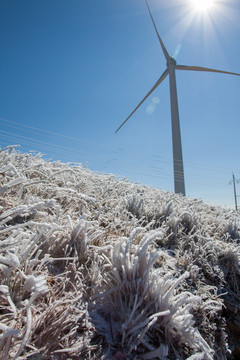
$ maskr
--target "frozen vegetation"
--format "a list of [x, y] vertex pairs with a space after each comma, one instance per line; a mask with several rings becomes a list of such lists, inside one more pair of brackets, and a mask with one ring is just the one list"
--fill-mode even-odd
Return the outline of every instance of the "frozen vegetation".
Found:
[[240, 317], [240, 232], [239, 215], [235, 211], [205, 204], [200, 200], [187, 198], [136, 184], [105, 174], [97, 174], [79, 165], [45, 161], [40, 154], [31, 153], [21, 154], [13, 147], [0, 150], [0, 358], [37, 360], [98, 359], [126, 360], [131, 359], [165, 359], [182, 360], [239, 359]]

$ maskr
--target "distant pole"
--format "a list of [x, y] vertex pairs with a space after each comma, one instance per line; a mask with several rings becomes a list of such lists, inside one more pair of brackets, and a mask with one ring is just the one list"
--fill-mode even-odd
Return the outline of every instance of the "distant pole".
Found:
[[230, 181], [230, 184], [234, 183], [233, 184], [234, 191], [235, 207], [236, 211], [238, 211], [237, 199], [236, 190], [236, 181], [238, 184], [239, 180], [236, 180], [234, 174], [232, 174], [232, 181]]
[[236, 188], [235, 181], [235, 177], [233, 173], [233, 179], [234, 193], [235, 202], [235, 206], [236, 212], [238, 210], [237, 203]]

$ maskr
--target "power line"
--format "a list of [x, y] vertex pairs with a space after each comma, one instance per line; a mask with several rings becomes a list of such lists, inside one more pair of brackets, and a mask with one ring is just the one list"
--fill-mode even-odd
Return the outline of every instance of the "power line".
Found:
[[[172, 181], [172, 158], [170, 157], [147, 153], [143, 147], [141, 152], [131, 149], [116, 148], [110, 145], [85, 141], [81, 143], [82, 139], [30, 126], [1, 118], [0, 119], [4, 127], [0, 130], [0, 138], [6, 140], [1, 143], [8, 145], [16, 142], [22, 146], [21, 152], [28, 152], [34, 150], [38, 151], [49, 157], [56, 158], [56, 153], [60, 161], [70, 162], [68, 160], [80, 162], [89, 166], [94, 171], [105, 172], [115, 174], [121, 174], [125, 177], [149, 184], [149, 178], [153, 179], [151, 186], [155, 186], [168, 189]], [[185, 162], [185, 166], [189, 179], [187, 183], [189, 187], [201, 186], [202, 197], [206, 192], [209, 193], [213, 187], [217, 190], [225, 184], [229, 182], [227, 178], [221, 176], [230, 170], [223, 167], [211, 166], [211, 168], [206, 164], [201, 164]], [[220, 173], [220, 170], [222, 175], [218, 176], [218, 185], [213, 181], [213, 177], [216, 178], [216, 172]], [[74, 144], [74, 140], [78, 140], [78, 144]], [[156, 178], [160, 181], [156, 185]], [[6, 130], [12, 128], [12, 131], [3, 131]], [[68, 144], [68, 139], [73, 140]], [[223, 190], [218, 190], [220, 195]], [[89, 147], [87, 143], [93, 145]]]
[[[0, 118], [0, 121], [4, 122], [6, 126], [25, 131], [28, 129], [28, 131], [36, 134], [43, 133], [54, 136], [86, 143], [86, 144], [99, 146], [107, 150], [112, 151], [116, 151], [115, 148], [102, 143], [86, 140], [76, 137], [44, 129], [37, 127], [30, 126], [22, 123], [10, 120], [4, 118]], [[197, 169], [219, 171], [229, 171], [229, 169], [223, 167], [204, 164], [193, 162], [195, 163], [185, 161], [185, 166], [188, 168]], [[53, 142], [49, 143], [42, 140], [38, 140], [30, 137], [27, 138], [39, 145], [42, 143], [45, 145], [51, 146], [55, 148], [57, 147], [65, 150], [75, 152], [79, 151], [68, 147], [68, 148], [61, 145], [54, 144]], [[160, 162], [165, 163], [170, 166], [172, 166], [172, 159], [169, 157], [156, 155], [151, 153], [149, 156], [159, 163]], [[4, 133], [10, 135], [17, 137], [21, 136], [15, 133], [6, 132]], [[139, 154], [139, 152], [134, 152], [131, 148], [131, 154]], [[123, 150], [118, 149], [119, 152]], [[87, 152], [80, 152], [87, 154]], [[99, 156], [99, 153], [96, 155]], [[90, 154], [94, 155], [93, 153]]]
[[[62, 145], [56, 144], [44, 141], [25, 136], [20, 135], [2, 130], [0, 130], [1, 137], [9, 140], [8, 141], [7, 144], [9, 144], [9, 141], [19, 142], [23, 146], [25, 144], [24, 148], [29, 152], [29, 146], [36, 148], [32, 150], [43, 151], [47, 151], [49, 157], [52, 153], [61, 154], [61, 158], [66, 157], [66, 153], [77, 155], [85, 158], [84, 162], [88, 162], [90, 166], [95, 166], [99, 165], [99, 161], [104, 162], [101, 167], [106, 165], [106, 161], [116, 164], [117, 161], [119, 165], [123, 164], [123, 160], [109, 157], [109, 154], [96, 153], [96, 148], [95, 152], [91, 152], [81, 151], [80, 149], [76, 149]], [[129, 157], [126, 159], [124, 159], [124, 166], [135, 164], [135, 174], [147, 176], [161, 179], [170, 180], [171, 176], [171, 161], [167, 162], [158, 161], [163, 165], [167, 165], [165, 167], [161, 166], [152, 166], [148, 164], [144, 164], [141, 159], [141, 170], [146, 169], [145, 173], [137, 170], [139, 164], [134, 160]], [[197, 176], [198, 182], [192, 180], [187, 183], [191, 183], [189, 184], [210, 185], [205, 182], [209, 177], [205, 174], [196, 172], [191, 170], [189, 173], [192, 177]], [[200, 177], [206, 180], [199, 183]], [[147, 169], [154, 170], [149, 172]], [[123, 171], [119, 169], [119, 172]], [[197, 169], [195, 166], [195, 170]]]
[[[74, 140], [87, 143], [101, 146], [105, 146], [104, 144], [91, 141], [67, 135], [60, 133], [47, 130], [36, 127], [31, 126], [21, 123], [20, 123], [10, 120], [4, 118], [0, 118], [0, 120], [8, 124], [8, 126], [15, 128], [23, 127], [31, 130], [36, 133], [36, 132], [45, 133], [51, 135], [62, 137], [67, 139]], [[16, 125], [14, 126], [9, 125], [10, 124]]]

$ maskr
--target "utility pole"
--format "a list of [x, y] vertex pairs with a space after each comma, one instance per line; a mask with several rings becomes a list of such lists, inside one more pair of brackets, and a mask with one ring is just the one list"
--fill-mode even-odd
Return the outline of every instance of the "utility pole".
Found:
[[233, 173], [232, 175], [232, 181], [229, 182], [230, 185], [233, 184], [234, 191], [235, 207], [236, 211], [238, 211], [237, 199], [236, 190], [236, 182], [239, 183], [240, 181], [240, 179], [235, 179], [235, 177]]

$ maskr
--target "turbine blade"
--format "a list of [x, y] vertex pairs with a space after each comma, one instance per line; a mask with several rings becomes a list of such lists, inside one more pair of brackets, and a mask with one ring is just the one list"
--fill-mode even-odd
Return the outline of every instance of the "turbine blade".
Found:
[[118, 128], [115, 132], [115, 135], [120, 129], [129, 119], [142, 104], [150, 95], [159, 85], [165, 78], [168, 74], [168, 70], [167, 68], [164, 72], [152, 88], [142, 100], [137, 106], [131, 113]]
[[158, 32], [157, 28], [152, 15], [148, 4], [147, 0], [145, 0], [150, 16], [154, 26], [156, 32], [161, 46], [165, 57], [166, 59], [167, 60], [168, 60], [170, 56], [169, 55], [160, 36]]
[[220, 70], [203, 67], [197, 66], [178, 65], [177, 66], [176, 64], [175, 69], [182, 70], [189, 70], [200, 71], [211, 72], [222, 73], [227, 74], [240, 76], [240, 74], [238, 73], [231, 72]]

